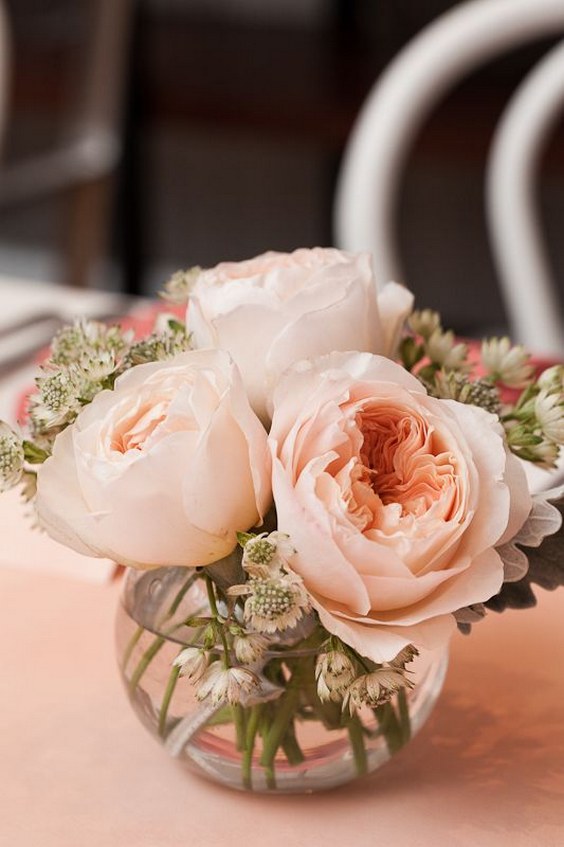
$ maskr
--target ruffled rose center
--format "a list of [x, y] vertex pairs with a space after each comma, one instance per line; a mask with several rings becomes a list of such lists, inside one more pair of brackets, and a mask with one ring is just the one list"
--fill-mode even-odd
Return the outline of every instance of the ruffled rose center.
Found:
[[162, 402], [155, 405], [151, 404], [146, 404], [135, 410], [133, 414], [119, 421], [112, 434], [111, 441], [111, 449], [124, 454], [133, 450], [143, 450], [148, 443], [154, 441], [151, 437], [165, 420], [168, 406], [168, 402]]
[[347, 496], [347, 507], [350, 516], [361, 531], [376, 529], [391, 532], [412, 527], [415, 520], [448, 521], [454, 517], [459, 504], [456, 464], [456, 458], [443, 442], [438, 432], [422, 417], [411, 412], [390, 408], [364, 410], [357, 414], [356, 422], [362, 438], [360, 449], [351, 466]]

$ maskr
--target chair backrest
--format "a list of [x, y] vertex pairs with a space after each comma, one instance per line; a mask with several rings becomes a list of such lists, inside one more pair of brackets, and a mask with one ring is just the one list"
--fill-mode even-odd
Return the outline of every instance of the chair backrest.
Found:
[[[396, 249], [395, 216], [399, 184], [412, 142], [425, 120], [442, 97], [463, 77], [486, 61], [509, 49], [550, 34], [564, 31], [564, 0], [473, 0], [448, 12], [420, 33], [394, 60], [372, 89], [357, 120], [344, 156], [336, 195], [335, 224], [338, 245], [350, 250], [369, 250], [373, 252], [376, 277], [381, 282], [391, 279], [402, 280], [403, 276]], [[558, 321], [558, 304], [545, 263], [545, 275], [530, 281], [526, 292], [515, 295], [516, 280], [507, 278], [502, 289], [516, 336], [541, 353], [556, 355], [564, 353], [564, 335]], [[513, 249], [539, 255], [538, 227], [522, 227], [520, 242], [513, 241]], [[551, 110], [547, 107], [537, 133], [531, 133], [536, 141], [526, 148], [536, 153], [549, 128]], [[529, 211], [525, 218], [530, 223], [535, 220], [529, 194], [527, 198]], [[493, 213], [497, 220], [504, 211], [503, 197]], [[541, 308], [531, 310], [531, 290]], [[509, 272], [508, 264], [499, 260], [499, 266], [503, 273]], [[500, 180], [496, 175], [490, 179], [490, 186], [497, 186]], [[554, 111], [558, 99], [554, 95], [550, 101]], [[504, 242], [509, 244], [514, 236], [504, 236]], [[494, 237], [501, 227], [493, 225]], [[535, 263], [529, 259], [528, 266], [535, 269]], [[529, 176], [535, 169], [528, 167]]]
[[562, 307], [553, 281], [542, 231], [536, 193], [542, 153], [555, 123], [564, 110], [564, 42], [560, 42], [527, 76], [511, 99], [497, 127], [490, 153], [487, 171], [487, 211], [493, 253], [514, 336], [533, 350], [560, 357], [564, 356], [564, 336]]

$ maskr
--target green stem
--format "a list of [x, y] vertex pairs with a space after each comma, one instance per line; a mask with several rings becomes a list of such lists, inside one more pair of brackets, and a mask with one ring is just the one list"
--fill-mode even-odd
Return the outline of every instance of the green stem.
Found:
[[205, 573], [204, 577], [206, 585], [208, 600], [212, 614], [218, 625], [217, 628], [223, 649], [223, 665], [225, 669], [230, 668], [229, 649], [227, 639], [224, 627], [218, 611], [214, 587], [213, 581], [207, 573]]
[[291, 720], [287, 728], [287, 730], [282, 741], [282, 748], [289, 764], [292, 765], [298, 765], [304, 762], [305, 757], [297, 739], [295, 731], [295, 721]]
[[188, 591], [199, 577], [199, 573], [191, 573], [191, 575], [180, 589], [175, 597], [171, 606], [161, 624], [169, 620], [174, 616], [186, 594]]
[[398, 711], [399, 721], [402, 732], [403, 745], [405, 744], [411, 739], [411, 723], [408, 705], [407, 693], [405, 688], [402, 688], [398, 693]]
[[275, 791], [277, 787], [276, 780], [274, 762], [272, 761], [264, 767], [267, 789]]
[[263, 750], [260, 762], [266, 771], [267, 783], [272, 782], [275, 788], [274, 771], [274, 763], [277, 752], [287, 731], [289, 725], [299, 704], [302, 685], [305, 677], [311, 670], [309, 664], [302, 660], [298, 662], [284, 693], [277, 702], [274, 718], [264, 740]]
[[129, 683], [129, 690], [130, 696], [133, 694], [143, 675], [151, 662], [165, 643], [165, 637], [158, 635], [142, 656], [131, 677]]
[[133, 652], [140, 639], [145, 631], [142, 626], [138, 626], [131, 637], [127, 645], [122, 658], [122, 670], [125, 671], [130, 659]]
[[174, 692], [181, 668], [173, 665], [167, 684], [163, 698], [159, 714], [159, 723], [158, 728], [159, 736], [163, 738], [165, 737], [167, 717], [170, 703]]
[[404, 744], [404, 732], [391, 703], [386, 703], [373, 710], [385, 739], [390, 755], [396, 753]]
[[245, 711], [243, 707], [240, 703], [237, 703], [232, 706], [233, 720], [236, 733], [236, 746], [238, 751], [244, 751], [246, 748], [246, 724]]
[[247, 790], [252, 790], [252, 763], [256, 737], [261, 713], [261, 709], [260, 705], [256, 705], [251, 708], [246, 730], [245, 745], [242, 760], [242, 777], [243, 785]]
[[364, 738], [364, 732], [362, 724], [356, 713], [347, 720], [347, 729], [350, 743], [354, 758], [357, 775], [361, 776], [368, 772], [367, 756]]
[[[156, 638], [142, 656], [131, 677], [129, 686], [130, 694], [132, 694], [147, 668], [149, 664], [161, 648], [164, 642], [163, 636], [156, 636]], [[191, 573], [189, 577], [177, 593], [168, 611], [160, 621], [157, 628], [160, 628], [165, 623], [172, 618], [178, 609], [184, 597], [197, 578], [199, 578], [199, 574]], [[125, 669], [137, 644], [146, 630], [140, 625], [133, 634], [125, 650], [122, 662], [123, 671]], [[174, 632], [177, 627], [165, 631], [164, 636]]]

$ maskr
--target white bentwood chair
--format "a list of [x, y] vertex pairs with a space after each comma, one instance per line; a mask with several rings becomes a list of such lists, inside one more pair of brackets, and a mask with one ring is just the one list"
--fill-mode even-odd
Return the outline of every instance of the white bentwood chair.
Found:
[[[443, 96], [470, 71], [504, 51], [548, 35], [564, 32], [564, 0], [473, 0], [451, 10], [425, 29], [405, 47], [373, 87], [358, 117], [345, 152], [336, 194], [335, 221], [337, 243], [346, 250], [371, 250], [377, 280], [404, 279], [396, 249], [395, 216], [399, 183], [411, 145], [424, 121]], [[564, 102], [564, 43], [557, 47], [531, 72], [511, 100], [497, 129], [487, 170], [487, 211], [493, 251], [513, 336], [539, 354], [558, 357], [564, 355], [564, 329], [559, 301], [549, 268], [535, 201], [535, 193], [540, 155]]]

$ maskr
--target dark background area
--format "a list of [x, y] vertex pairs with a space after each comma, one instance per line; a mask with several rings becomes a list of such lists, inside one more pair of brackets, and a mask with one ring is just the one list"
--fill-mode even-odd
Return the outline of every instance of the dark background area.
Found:
[[[341, 154], [356, 115], [373, 82], [402, 46], [435, 17], [456, 4], [440, 0], [147, 0], [132, 5], [127, 31], [122, 40], [124, 107], [114, 124], [122, 155], [118, 169], [102, 179], [81, 182], [0, 208], [0, 272], [150, 294], [177, 268], [246, 258], [267, 250], [332, 244], [332, 201]], [[495, 124], [515, 86], [552, 43], [545, 41], [492, 62], [453, 91], [429, 121], [413, 149], [400, 204], [400, 240], [407, 281], [421, 304], [437, 307], [458, 331], [473, 333], [504, 325], [504, 317], [488, 245], [483, 210], [483, 167]], [[14, 47], [10, 113], [4, 158], [7, 166], [60, 145], [80, 108], [97, 4], [91, 0], [8, 0]], [[560, 231], [564, 210], [564, 127], [559, 127], [546, 154], [540, 196], [555, 274], [564, 279], [564, 242]]]

